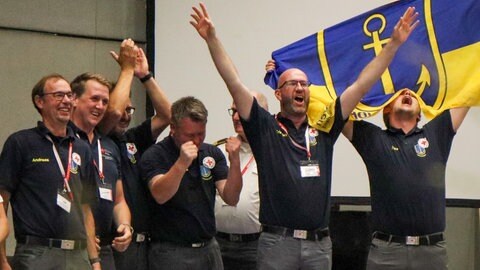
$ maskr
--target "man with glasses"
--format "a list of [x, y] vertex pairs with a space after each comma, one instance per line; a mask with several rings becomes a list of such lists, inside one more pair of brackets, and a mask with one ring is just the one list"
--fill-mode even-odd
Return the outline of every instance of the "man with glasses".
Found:
[[[91, 152], [87, 144], [75, 136], [73, 130], [67, 126], [71, 116], [75, 97], [67, 80], [57, 73], [43, 77], [34, 87], [31, 95], [33, 104], [42, 117], [35, 128], [20, 131], [13, 134], [6, 140], [0, 158], [0, 193], [4, 199], [5, 211], [11, 201], [13, 212], [13, 219], [17, 244], [11, 266], [7, 262], [4, 241], [1, 247], [1, 269], [75, 269], [82, 270], [91, 268], [88, 258], [98, 258], [95, 246], [95, 230], [93, 217], [90, 205], [95, 199], [96, 186]], [[94, 269], [101, 269], [98, 263], [93, 265]]]
[[344, 91], [331, 106], [334, 113], [332, 127], [328, 132], [317, 130], [308, 125], [306, 114], [310, 96], [308, 78], [304, 72], [296, 68], [288, 69], [279, 76], [279, 86], [274, 93], [280, 104], [280, 113], [273, 116], [261, 107], [245, 85], [241, 81], [234, 65], [216, 35], [214, 26], [204, 5], [200, 3], [200, 8], [193, 7], [192, 24], [207, 44], [213, 60], [228, 89], [234, 100], [246, 134], [259, 167], [260, 213], [260, 221], [263, 226], [263, 232], [259, 239], [258, 256], [258, 269], [331, 269], [331, 242], [328, 229], [330, 206], [331, 171], [333, 146], [350, 114], [361, 99], [379, 78], [390, 63], [399, 47], [408, 37], [417, 24], [414, 9], [410, 7], [396, 26], [391, 38], [379, 55], [366, 66], [355, 82]]
[[[239, 155], [240, 165], [239, 169], [242, 175], [243, 186], [240, 195], [239, 201], [235, 206], [227, 205], [217, 193], [215, 203], [215, 213], [217, 232], [216, 238], [220, 246], [224, 268], [226, 270], [248, 270], [256, 268], [258, 239], [261, 231], [261, 225], [258, 220], [259, 216], [259, 205], [258, 176], [257, 165], [245, 134], [234, 102], [228, 112], [232, 119], [233, 126], [237, 136], [228, 138], [221, 140], [214, 144], [219, 145], [225, 143], [224, 155], [230, 155], [226, 150], [230, 148], [232, 144], [240, 143], [240, 151], [231, 153]], [[252, 92], [262, 108], [268, 111], [268, 105], [266, 97], [262, 94], [257, 92]]]
[[[148, 62], [144, 52], [141, 48], [135, 48], [134, 54], [136, 61], [134, 66], [125, 64], [124, 47], [129, 46], [135, 46], [132, 40], [126, 40], [122, 43], [119, 55], [114, 52], [110, 52], [121, 68], [121, 76], [114, 90], [110, 95], [110, 102], [105, 116], [99, 126], [102, 133], [107, 134], [116, 144], [120, 150], [123, 181], [124, 194], [132, 216], [132, 225], [135, 230], [131, 243], [125, 252], [114, 252], [115, 262], [117, 270], [127, 270], [134, 269], [141, 270], [148, 269], [148, 247], [150, 227], [150, 210], [151, 198], [139, 172], [138, 163], [143, 153], [154, 143], [160, 134], [168, 125], [170, 121], [170, 104], [164, 92], [157, 83], [149, 70]], [[154, 107], [156, 114], [146, 120], [138, 126], [128, 129], [135, 109], [132, 105], [130, 97], [131, 93], [131, 83], [135, 75], [144, 85]]]

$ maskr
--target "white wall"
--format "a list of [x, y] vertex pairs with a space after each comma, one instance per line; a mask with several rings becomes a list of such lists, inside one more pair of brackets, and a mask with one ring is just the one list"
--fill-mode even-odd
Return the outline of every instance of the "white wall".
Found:
[[[238, 1], [216, 0], [206, 0], [205, 3], [219, 35], [241, 74], [243, 82], [253, 90], [260, 91], [268, 96], [271, 113], [277, 113], [279, 109], [278, 103], [273, 95], [273, 91], [263, 83], [264, 66], [273, 51], [309, 35], [359, 14], [392, 1], [388, 0], [338, 0], [334, 1], [318, 0], [277, 1], [273, 0], [248, 0]], [[186, 0], [156, 1], [155, 60], [157, 78], [172, 100], [188, 95], [194, 95], [204, 102], [210, 112], [206, 141], [211, 142], [232, 134], [231, 122], [226, 110], [230, 105], [231, 99], [211, 60], [206, 45], [189, 23], [192, 5], [198, 5], [197, 1]], [[480, 133], [478, 109], [473, 109], [455, 139], [447, 173], [447, 197], [480, 199], [480, 167], [476, 163], [475, 151], [480, 150], [480, 143], [477, 138]], [[359, 156], [347, 140], [341, 137], [336, 145], [334, 157], [332, 194], [336, 196], [370, 196], [366, 170]]]

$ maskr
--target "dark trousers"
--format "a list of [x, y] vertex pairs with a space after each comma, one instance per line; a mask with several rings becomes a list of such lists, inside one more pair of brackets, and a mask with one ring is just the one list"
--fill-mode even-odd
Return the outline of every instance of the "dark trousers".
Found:
[[65, 250], [58, 248], [52, 248], [43, 246], [33, 245], [17, 244], [14, 257], [12, 259], [11, 267], [15, 270], [80, 270], [91, 269], [91, 267], [86, 249], [74, 250]]
[[224, 268], [226, 270], [255, 270], [257, 261], [257, 254], [258, 240], [246, 242], [234, 242], [223, 239], [217, 237], [217, 241], [220, 246]]
[[112, 247], [109, 245], [105, 245], [107, 246], [101, 246], [101, 248], [99, 256], [101, 259], [101, 264], [102, 270], [116, 270], [115, 263], [113, 255]]
[[116, 267], [117, 270], [148, 270], [148, 241], [140, 242], [136, 242], [132, 241], [126, 251], [122, 252], [113, 251], [114, 258]]
[[189, 247], [178, 245], [171, 243], [151, 242], [149, 250], [149, 269], [154, 270], [223, 270], [223, 265], [219, 246], [214, 237], [204, 247]]

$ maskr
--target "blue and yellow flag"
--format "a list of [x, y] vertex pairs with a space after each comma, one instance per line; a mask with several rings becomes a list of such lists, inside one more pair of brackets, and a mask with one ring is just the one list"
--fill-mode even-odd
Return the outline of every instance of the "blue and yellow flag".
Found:
[[273, 52], [272, 57], [276, 62], [276, 70], [266, 74], [265, 83], [276, 89], [278, 76], [285, 70], [294, 67], [304, 70], [312, 84], [310, 105], [308, 112], [309, 124], [321, 130], [329, 130], [329, 117], [332, 113], [332, 101], [355, 81], [363, 68], [378, 54], [389, 39], [395, 25], [408, 7], [413, 6], [419, 14], [420, 23], [408, 39], [400, 48], [390, 66], [371, 90], [363, 99], [352, 114], [351, 119], [358, 120], [373, 116], [394, 98], [397, 91], [406, 88], [413, 90], [421, 100], [422, 110], [427, 117], [431, 118], [448, 108], [480, 105], [480, 0], [405, 0], [395, 2], [378, 8], [321, 31]]

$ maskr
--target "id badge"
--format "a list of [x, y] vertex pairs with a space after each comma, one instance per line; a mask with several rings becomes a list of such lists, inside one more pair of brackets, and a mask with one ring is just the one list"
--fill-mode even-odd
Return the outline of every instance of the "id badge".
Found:
[[112, 186], [109, 184], [100, 184], [99, 186], [99, 190], [100, 198], [105, 200], [112, 201], [113, 201], [113, 195]]
[[67, 212], [68, 213], [70, 213], [71, 209], [71, 202], [68, 197], [68, 195], [67, 193], [62, 191], [58, 191], [57, 194], [57, 205]]
[[300, 163], [300, 167], [301, 175], [303, 178], [312, 177], [316, 177], [320, 176], [320, 168], [318, 162], [315, 160], [301, 160]]

